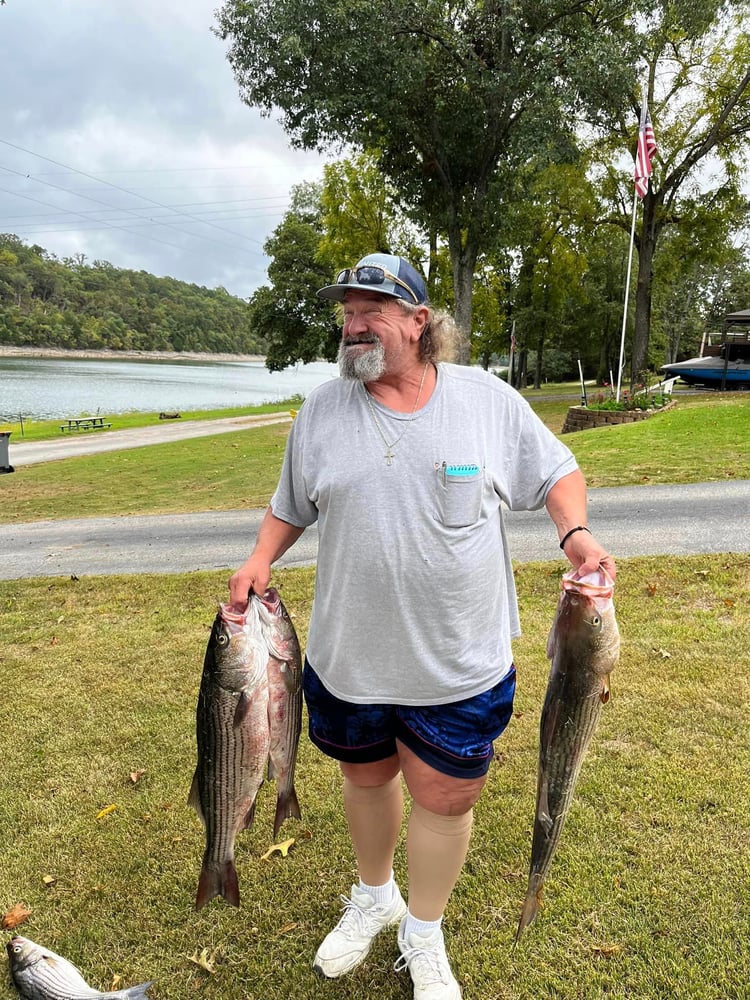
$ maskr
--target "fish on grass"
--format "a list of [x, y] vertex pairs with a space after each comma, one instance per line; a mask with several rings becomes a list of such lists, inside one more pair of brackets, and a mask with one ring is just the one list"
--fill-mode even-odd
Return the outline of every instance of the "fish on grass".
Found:
[[196, 713], [197, 763], [189, 798], [205, 826], [206, 844], [195, 902], [196, 910], [221, 894], [230, 905], [239, 906], [239, 887], [234, 861], [234, 845], [237, 834], [253, 824], [258, 791], [263, 783], [267, 766], [278, 782], [274, 837], [285, 818], [301, 816], [293, 779], [301, 724], [302, 696], [301, 682], [302, 666], [300, 648], [292, 623], [276, 590], [271, 588], [262, 596], [252, 593], [245, 610], [222, 603], [215, 619], [206, 650]]
[[24, 937], [14, 936], [7, 945], [11, 979], [19, 994], [26, 1000], [89, 1000], [93, 998], [105, 998], [109, 1000], [148, 1000], [146, 992], [153, 983], [148, 982], [125, 989], [106, 992], [97, 991], [88, 985], [77, 968], [66, 959]]
[[514, 948], [526, 927], [535, 919], [541, 899], [542, 887], [563, 830], [582, 763], [599, 719], [602, 707], [610, 698], [609, 675], [618, 662], [620, 641], [612, 597], [615, 583], [601, 570], [581, 577], [574, 571], [563, 576], [561, 594], [547, 644], [547, 654], [552, 662], [541, 718], [536, 807], [527, 893], [515, 937]]

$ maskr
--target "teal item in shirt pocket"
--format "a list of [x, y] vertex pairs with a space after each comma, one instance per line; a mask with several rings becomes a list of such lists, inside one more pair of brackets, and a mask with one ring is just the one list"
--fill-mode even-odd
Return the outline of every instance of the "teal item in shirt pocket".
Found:
[[439, 471], [440, 510], [442, 523], [449, 528], [466, 527], [476, 522], [480, 514], [483, 488], [483, 471], [477, 464], [448, 464], [444, 462]]
[[444, 465], [444, 473], [446, 477], [465, 477], [474, 476], [480, 471], [478, 466], [474, 464], [467, 465]]

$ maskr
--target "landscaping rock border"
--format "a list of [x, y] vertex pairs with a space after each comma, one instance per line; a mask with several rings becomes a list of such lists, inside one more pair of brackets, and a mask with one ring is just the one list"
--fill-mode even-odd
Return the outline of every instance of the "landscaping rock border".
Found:
[[565, 420], [561, 433], [564, 434], [599, 427], [637, 422], [666, 411], [675, 406], [674, 400], [659, 409], [611, 410], [596, 410], [578, 405], [569, 408]]

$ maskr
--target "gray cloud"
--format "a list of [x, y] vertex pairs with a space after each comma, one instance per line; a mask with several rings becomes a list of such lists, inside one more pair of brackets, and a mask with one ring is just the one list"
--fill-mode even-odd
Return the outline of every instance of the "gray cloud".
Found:
[[75, 253], [212, 287], [222, 285], [235, 295], [247, 296], [264, 281], [267, 262], [261, 246], [283, 215], [292, 185], [321, 176], [323, 158], [291, 149], [279, 125], [242, 104], [221, 41], [211, 31], [214, 10], [198, 0], [131, 0], [126, 4], [114, 0], [9, 0], [0, 10], [0, 43], [5, 53], [0, 70], [0, 231], [15, 233], [61, 257]]

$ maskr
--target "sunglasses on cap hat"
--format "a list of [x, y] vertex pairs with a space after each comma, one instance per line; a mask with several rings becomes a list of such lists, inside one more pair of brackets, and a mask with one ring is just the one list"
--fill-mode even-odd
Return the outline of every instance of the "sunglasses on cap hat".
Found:
[[336, 285], [371, 286], [376, 287], [383, 284], [386, 280], [391, 281], [406, 290], [415, 304], [419, 304], [419, 299], [411, 287], [383, 266], [372, 264], [366, 264], [350, 268], [346, 268], [339, 272], [336, 278]]

